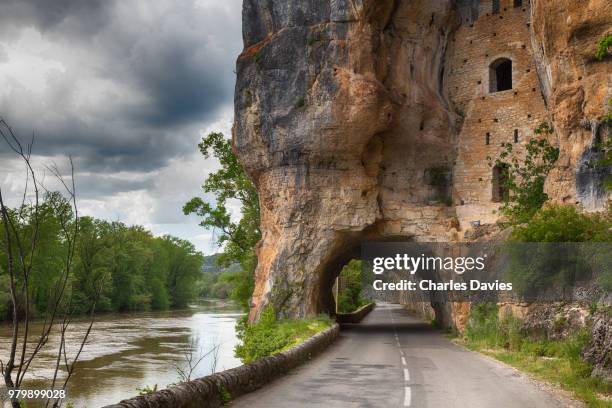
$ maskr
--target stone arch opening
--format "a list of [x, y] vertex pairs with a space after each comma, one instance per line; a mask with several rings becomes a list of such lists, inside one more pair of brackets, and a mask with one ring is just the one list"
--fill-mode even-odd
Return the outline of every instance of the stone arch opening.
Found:
[[[350, 240], [345, 241], [345, 245], [334, 252], [334, 256], [322, 265], [323, 269], [317, 292], [318, 313], [326, 313], [332, 316], [344, 311], [338, 309], [337, 298], [343, 288], [336, 286], [337, 279], [345, 267], [355, 261], [362, 261], [361, 245], [363, 241], [376, 242], [400, 242], [413, 241], [413, 237], [406, 236], [382, 237], [371, 229], [368, 229], [358, 236], [352, 235]], [[443, 327], [451, 327], [451, 307], [449, 303], [438, 298], [430, 298], [427, 302], [420, 298], [416, 301], [411, 301], [405, 292], [396, 299], [381, 298], [371, 293], [364, 293], [366, 299], [373, 301], [381, 301], [390, 303], [401, 304], [412, 310], [416, 305], [423, 310], [427, 309], [433, 312], [433, 317]], [[367, 276], [362, 275], [362, 284], [368, 286], [375, 280], [374, 274], [369, 281]]]
[[497, 165], [493, 167], [492, 178], [492, 202], [504, 202], [509, 199], [508, 178], [508, 173], [509, 169], [507, 165]]
[[491, 63], [489, 67], [489, 88], [490, 93], [493, 93], [512, 89], [513, 85], [512, 76], [512, 60], [505, 58], [499, 58]]

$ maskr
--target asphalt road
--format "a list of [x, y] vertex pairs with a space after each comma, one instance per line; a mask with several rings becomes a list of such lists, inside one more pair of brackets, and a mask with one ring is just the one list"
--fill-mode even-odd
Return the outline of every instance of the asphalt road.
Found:
[[338, 340], [321, 355], [282, 378], [257, 391], [239, 398], [233, 402], [232, 407], [265, 408], [320, 407], [390, 407], [449, 408], [453, 407], [488, 408], [567, 407], [569, 402], [540, 389], [532, 382], [512, 369], [501, 364], [455, 345], [431, 327], [412, 317], [398, 305], [379, 305], [362, 323], [343, 329]]

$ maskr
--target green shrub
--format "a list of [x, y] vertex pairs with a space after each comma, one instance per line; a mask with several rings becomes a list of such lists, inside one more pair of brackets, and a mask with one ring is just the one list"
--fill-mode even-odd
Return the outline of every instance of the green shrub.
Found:
[[601, 38], [598, 44], [597, 50], [595, 55], [597, 59], [602, 60], [608, 55], [609, 55], [609, 50], [612, 46], [612, 34], [607, 34]]
[[278, 320], [271, 304], [263, 310], [259, 322], [249, 325], [243, 321], [238, 326], [238, 336], [241, 341], [235, 348], [235, 355], [241, 359], [243, 363], [248, 363], [264, 357], [274, 355], [302, 342], [313, 335], [326, 329], [331, 326], [331, 321], [329, 317], [325, 316], [319, 316], [314, 318], [295, 320]]
[[229, 405], [232, 399], [232, 398], [231, 394], [227, 388], [222, 385], [220, 387], [220, 393], [223, 406], [225, 406]]
[[546, 138], [554, 133], [553, 128], [547, 123], [543, 123], [533, 131], [537, 136], [529, 141], [525, 146], [525, 157], [515, 152], [513, 143], [502, 143], [503, 151], [495, 160], [488, 156], [489, 166], [504, 169], [502, 176], [504, 187], [508, 193], [500, 210], [508, 219], [512, 225], [528, 221], [542, 206], [549, 198], [544, 191], [544, 187], [547, 176], [553, 168], [559, 157], [559, 149], [552, 146]]
[[497, 305], [488, 303], [483, 303], [474, 305], [471, 310], [466, 329], [466, 338], [471, 342], [482, 344], [486, 347], [494, 347], [499, 345], [498, 336], [498, 309]]
[[538, 211], [534, 217], [527, 223], [517, 226], [512, 233], [513, 240], [519, 242], [612, 242], [612, 233], [610, 229], [612, 225], [612, 219], [610, 211], [605, 214], [594, 214], [580, 213], [576, 207], [571, 205], [547, 205]]
[[[523, 295], [538, 295], [549, 289], [558, 290], [575, 286], [577, 282], [594, 279], [601, 288], [607, 290], [612, 289], [612, 275], [606, 266], [608, 254], [600, 245], [576, 245], [576, 243], [612, 242], [612, 219], [610, 211], [603, 214], [580, 213], [576, 207], [569, 205], [547, 205], [542, 208], [528, 222], [515, 227], [510, 238], [512, 243], [506, 247], [510, 258], [510, 264], [507, 274], [508, 279], [513, 283], [516, 291]], [[553, 245], [526, 246], [513, 243], [558, 243]]]
[[142, 388], [136, 388], [136, 391], [138, 391], [138, 395], [141, 396], [143, 396], [154, 393], [158, 391], [158, 385], [156, 384], [153, 386], [148, 386], [148, 385]]

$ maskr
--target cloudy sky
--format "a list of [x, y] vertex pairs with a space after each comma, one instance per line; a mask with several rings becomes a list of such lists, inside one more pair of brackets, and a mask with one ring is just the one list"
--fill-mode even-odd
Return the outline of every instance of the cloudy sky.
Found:
[[[183, 216], [181, 208], [188, 199], [199, 194], [202, 180], [216, 165], [212, 160], [206, 161], [197, 151], [197, 143], [203, 135], [211, 131], [221, 131], [229, 136], [233, 118], [232, 107], [235, 60], [241, 49], [241, 0], [1, 0], [0, 5], [0, 116], [13, 126], [21, 138], [28, 139], [35, 133], [35, 162], [41, 173], [50, 162], [66, 169], [67, 155], [74, 159], [80, 210], [82, 214], [146, 226], [156, 234], [168, 233], [190, 240], [204, 253], [216, 252], [211, 233], [197, 226], [197, 218]], [[0, 144], [0, 183], [4, 193], [16, 203], [20, 194], [24, 172], [22, 165]]]

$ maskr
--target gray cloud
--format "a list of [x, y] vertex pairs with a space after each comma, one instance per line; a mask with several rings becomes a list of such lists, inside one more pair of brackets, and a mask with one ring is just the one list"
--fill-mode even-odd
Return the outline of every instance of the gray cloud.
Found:
[[[41, 163], [65, 159], [69, 155], [74, 159], [80, 196], [87, 214], [143, 224], [155, 230], [170, 229], [180, 235], [181, 225], [185, 226], [184, 239], [193, 235], [193, 220], [182, 216], [181, 205], [199, 192], [201, 181], [215, 164], [202, 158], [195, 149], [203, 131], [229, 130], [235, 77], [234, 70], [235, 60], [242, 46], [241, 31], [241, 0], [87, 0], [2, 0], [0, 5], [0, 116], [8, 121], [23, 139], [36, 135], [35, 152]], [[16, 193], [21, 172], [10, 164], [10, 152], [0, 143], [0, 184]]]
[[0, 64], [5, 63], [9, 61], [8, 55], [3, 47], [0, 44]]
[[206, 1], [200, 6], [194, 1], [176, 2], [168, 0], [153, 2], [87, 1], [68, 0], [58, 1], [11, 1], [0, 6], [0, 25], [7, 27], [31, 27], [38, 32], [45, 49], [43, 56], [62, 65], [62, 69], [48, 69], [44, 90], [29, 90], [28, 84], [14, 83], [0, 98], [0, 114], [12, 123], [20, 134], [29, 134], [33, 129], [37, 135], [37, 153], [45, 155], [64, 153], [73, 155], [83, 170], [150, 170], [165, 164], [170, 158], [193, 149], [198, 137], [197, 130], [205, 123], [216, 118], [220, 108], [231, 105], [234, 79], [233, 66], [240, 44], [238, 0], [224, 4], [214, 1]]

